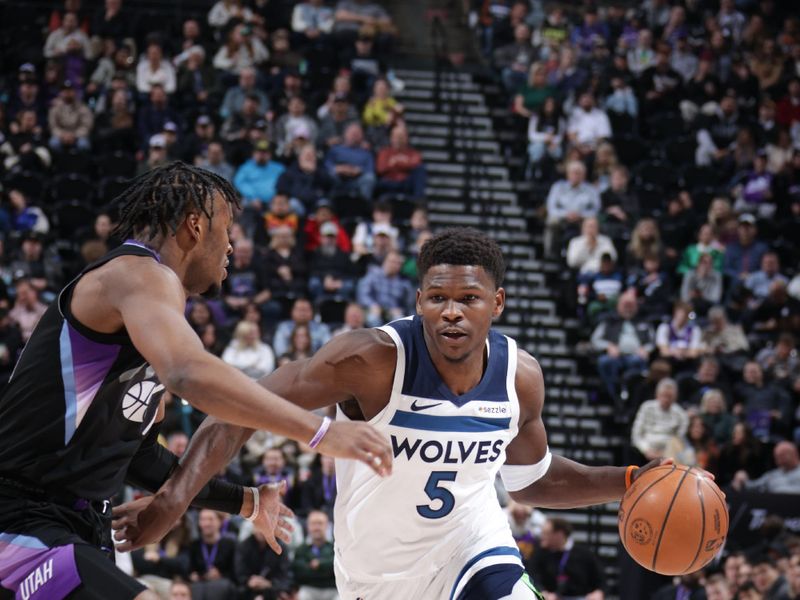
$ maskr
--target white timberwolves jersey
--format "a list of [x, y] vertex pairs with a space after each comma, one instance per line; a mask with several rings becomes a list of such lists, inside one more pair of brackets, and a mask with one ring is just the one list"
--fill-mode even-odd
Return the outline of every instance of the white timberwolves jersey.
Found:
[[[397, 580], [433, 574], [454, 561], [464, 561], [497, 547], [516, 548], [506, 517], [498, 502], [494, 487], [495, 476], [505, 461], [505, 447], [517, 434], [519, 407], [514, 385], [518, 353], [514, 341], [492, 330], [488, 338], [488, 363], [480, 384], [462, 396], [455, 396], [443, 382], [434, 367], [423, 338], [422, 323], [418, 317], [405, 318], [381, 327], [397, 345], [397, 362], [389, 405], [369, 422], [389, 438], [394, 452], [393, 475], [382, 479], [360, 462], [336, 459], [338, 493], [335, 508], [336, 565], [348, 580], [371, 582]], [[346, 419], [340, 410], [337, 418]]]

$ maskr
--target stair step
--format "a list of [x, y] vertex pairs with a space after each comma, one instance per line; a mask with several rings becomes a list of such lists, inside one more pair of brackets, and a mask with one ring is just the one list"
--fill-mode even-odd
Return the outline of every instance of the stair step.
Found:
[[[470, 172], [474, 172], [468, 165], [446, 162], [439, 162], [431, 161], [426, 163], [426, 169], [428, 173], [445, 174], [464, 174]], [[478, 168], [483, 176], [490, 176], [505, 180], [508, 179], [508, 172], [505, 167], [486, 165]]]
[[[426, 70], [414, 69], [400, 68], [394, 70], [395, 75], [405, 81], [408, 79], [429, 80], [434, 80], [436, 73], [432, 70]], [[451, 71], [441, 73], [443, 78], [446, 78], [451, 81], [468, 82], [472, 82], [472, 79], [470, 75], [466, 73], [459, 73]]]
[[405, 109], [404, 115], [415, 114], [432, 114], [443, 115], [454, 114], [462, 116], [466, 115], [470, 115], [490, 116], [490, 111], [485, 105], [481, 104], [469, 103], [465, 101], [457, 100], [456, 103], [446, 102], [437, 103], [437, 102], [418, 100], [409, 100], [401, 102]]
[[410, 135], [424, 133], [431, 136], [437, 136], [445, 138], [452, 138], [460, 143], [467, 144], [469, 140], [490, 140], [495, 141], [496, 139], [492, 130], [487, 128], [476, 128], [470, 127], [463, 123], [454, 123], [452, 126], [448, 121], [446, 125], [432, 125], [426, 122], [421, 125], [415, 125], [410, 121], [408, 125]]
[[450, 115], [434, 113], [425, 113], [408, 111], [404, 113], [404, 118], [409, 124], [416, 123], [446, 125], [450, 124], [461, 125], [474, 128], [482, 128], [489, 131], [491, 127], [491, 118], [484, 116], [476, 116], [457, 114]]
[[465, 149], [478, 150], [490, 153], [499, 154], [500, 150], [500, 146], [497, 142], [489, 140], [466, 140], [455, 143], [448, 139], [441, 137], [435, 137], [424, 135], [412, 135], [409, 139], [411, 145], [417, 149], [458, 147], [460, 149]]
[[512, 182], [505, 180], [471, 179], [468, 181], [462, 177], [454, 177], [438, 176], [429, 172], [428, 183], [429, 186], [437, 186], [453, 188], [463, 188], [469, 185], [470, 190], [499, 191], [512, 191]]
[[[414, 101], [431, 100], [435, 105], [439, 102], [446, 102], [471, 103], [485, 106], [485, 99], [483, 94], [475, 92], [450, 89], [446, 89], [438, 91], [433, 88], [423, 89], [412, 89], [407, 86], [404, 90], [394, 95], [407, 109], [411, 107], [409, 101]], [[440, 110], [438, 107], [434, 110]]]

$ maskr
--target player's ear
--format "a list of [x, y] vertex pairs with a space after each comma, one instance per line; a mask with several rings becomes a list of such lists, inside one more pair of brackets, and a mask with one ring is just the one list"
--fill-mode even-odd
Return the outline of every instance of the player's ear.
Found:
[[492, 313], [492, 317], [495, 318], [499, 317], [502, 313], [504, 309], [505, 305], [505, 289], [501, 287], [496, 290], [494, 298], [494, 305]]
[[416, 308], [416, 313], [418, 316], [422, 316], [421, 299], [421, 290], [417, 288], [416, 295], [416, 300], [415, 304]]
[[201, 215], [194, 212], [187, 213], [187, 215], [185, 223], [188, 230], [195, 241], [198, 241], [203, 232], [203, 223]]

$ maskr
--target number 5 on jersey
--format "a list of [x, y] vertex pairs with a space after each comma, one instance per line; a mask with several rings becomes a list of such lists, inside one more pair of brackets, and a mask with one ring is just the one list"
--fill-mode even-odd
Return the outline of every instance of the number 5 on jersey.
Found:
[[457, 473], [456, 471], [432, 471], [424, 489], [428, 497], [433, 501], [440, 500], [441, 504], [440, 508], [434, 509], [429, 505], [417, 505], [416, 508], [418, 513], [424, 518], [435, 519], [441, 518], [447, 515], [453, 510], [455, 503], [455, 499], [451, 491], [444, 487], [440, 486], [440, 483], [448, 481], [455, 481]]

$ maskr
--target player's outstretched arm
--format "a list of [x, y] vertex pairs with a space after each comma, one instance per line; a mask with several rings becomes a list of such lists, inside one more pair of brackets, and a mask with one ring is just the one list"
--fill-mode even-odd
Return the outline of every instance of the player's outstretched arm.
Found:
[[[171, 391], [202, 411], [235, 425], [268, 430], [303, 443], [311, 442], [323, 423], [322, 418], [288, 402], [206, 351], [184, 317], [185, 297], [178, 279], [170, 269], [136, 261], [126, 261], [124, 270], [118, 269], [106, 284], [109, 304], [117, 310], [136, 348], [155, 370], [161, 381]], [[319, 451], [338, 457], [363, 460], [381, 474], [391, 465], [391, 451], [387, 441], [368, 425], [339, 423], [331, 426], [322, 439]]]
[[[590, 467], [557, 455], [552, 455], [552, 461], [543, 476], [523, 488], [509, 492], [515, 501], [544, 508], [573, 508], [620, 500], [625, 491], [625, 467]], [[506, 465], [535, 465], [544, 460], [548, 451], [547, 436], [542, 417], [544, 398], [544, 384], [541, 369], [537, 361], [527, 353], [519, 350], [516, 381], [520, 407], [520, 422], [518, 436], [508, 445]]]
[[[329, 342], [311, 358], [286, 364], [259, 381], [260, 385], [270, 389], [291, 402], [308, 409], [322, 408], [355, 397], [368, 396], [364, 388], [379, 387], [382, 380], [391, 381], [394, 371], [395, 356], [394, 344], [375, 330], [361, 330], [338, 336]], [[153, 501], [138, 517], [138, 522], [116, 538], [129, 540], [126, 548], [136, 548], [156, 541], [164, 535], [177, 517], [185, 511], [213, 474], [218, 472], [233, 459], [254, 430], [230, 424], [209, 416], [194, 434], [179, 466], [159, 490]], [[335, 453], [327, 444], [338, 444], [336, 436], [329, 436], [341, 426], [368, 428], [364, 423], [334, 423], [319, 448], [321, 452]], [[390, 470], [391, 459], [383, 457], [383, 462]]]

